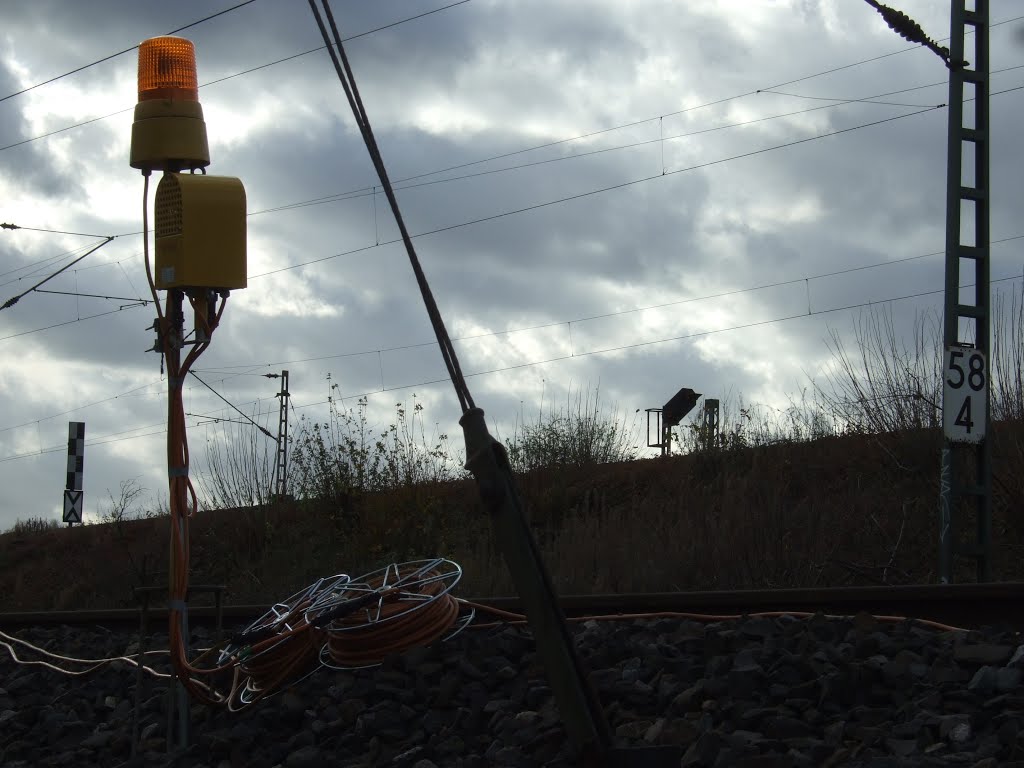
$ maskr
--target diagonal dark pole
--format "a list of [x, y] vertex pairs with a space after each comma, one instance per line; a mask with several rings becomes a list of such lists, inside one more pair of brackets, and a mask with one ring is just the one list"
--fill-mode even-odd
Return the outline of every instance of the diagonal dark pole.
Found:
[[526, 520], [505, 448], [488, 433], [483, 410], [476, 407], [464, 378], [456, 354], [406, 228], [357, 87], [328, 0], [321, 0], [333, 37], [333, 42], [314, 0], [308, 1], [397, 223], [443, 357], [460, 402], [467, 455], [467, 466], [476, 478], [481, 498], [491, 517], [495, 535], [517, 587], [567, 733], [586, 765], [607, 768], [614, 766], [677, 766], [681, 751], [675, 747], [623, 750], [613, 748], [610, 727], [578, 656], [555, 591]]
[[269, 438], [275, 439], [273, 435], [266, 429], [260, 425], [214, 389], [194, 372], [190, 370], [189, 373], [221, 400], [247, 420], [250, 424], [258, 429]]

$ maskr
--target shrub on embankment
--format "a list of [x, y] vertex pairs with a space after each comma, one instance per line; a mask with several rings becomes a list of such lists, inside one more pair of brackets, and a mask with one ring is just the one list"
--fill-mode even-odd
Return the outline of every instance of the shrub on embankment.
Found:
[[[888, 435], [856, 435], [600, 465], [538, 469], [519, 477], [532, 525], [556, 585], [562, 593], [581, 593], [923, 583], [936, 580], [939, 433], [926, 430]], [[200, 512], [191, 521], [193, 583], [226, 583], [230, 603], [268, 603], [280, 600], [322, 575], [368, 572], [390, 561], [443, 555], [460, 563], [466, 572], [458, 591], [464, 597], [515, 593], [471, 479], [422, 484], [354, 496], [343, 509], [332, 503], [286, 501], [249, 508]], [[0, 535], [0, 611], [130, 606], [132, 587], [166, 581], [167, 518], [107, 522], [71, 529], [24, 526]], [[1024, 579], [1024, 463], [1022, 423], [994, 425], [994, 571], [998, 580]], [[965, 562], [959, 579], [974, 579]]]

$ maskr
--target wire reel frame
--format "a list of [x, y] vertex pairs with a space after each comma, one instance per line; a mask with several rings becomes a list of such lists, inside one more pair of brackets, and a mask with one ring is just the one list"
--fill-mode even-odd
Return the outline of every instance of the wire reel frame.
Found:
[[[255, 665], [273, 663], [273, 655], [283, 653], [285, 644], [310, 641], [302, 636], [315, 629], [306, 620], [305, 612], [321, 594], [348, 582], [351, 578], [346, 574], [338, 574], [333, 576], [320, 579], [281, 602], [276, 603], [238, 634], [219, 653], [218, 666], [236, 660], [239, 669], [243, 674]], [[244, 706], [306, 678], [318, 669], [318, 663], [298, 665], [298, 669], [285, 669], [282, 680], [276, 681], [270, 690], [249, 674], [238, 690], [238, 699]], [[248, 653], [250, 648], [272, 640], [276, 635], [277, 640], [253, 653]], [[316, 659], [317, 655], [313, 653], [311, 658]]]
[[[323, 591], [306, 613], [306, 619], [312, 626], [323, 626], [329, 639], [320, 650], [319, 659], [324, 666], [337, 670], [375, 667], [381, 663], [368, 646], [359, 656], [367, 663], [339, 663], [331, 649], [332, 643], [358, 645], [362, 639], [414, 626], [422, 630], [424, 622], [429, 623], [422, 642], [409, 643], [409, 647], [452, 638], [470, 624], [475, 616], [475, 609], [456, 600], [449, 594], [462, 577], [462, 569], [456, 562], [442, 558], [396, 563], [336, 585], [332, 589]], [[400, 641], [395, 653], [410, 649]]]

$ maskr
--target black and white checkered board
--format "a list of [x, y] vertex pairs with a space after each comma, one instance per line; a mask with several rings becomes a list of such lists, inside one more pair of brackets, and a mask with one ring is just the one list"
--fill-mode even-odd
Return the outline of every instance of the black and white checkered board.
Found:
[[83, 484], [84, 450], [85, 422], [69, 422], [68, 453], [66, 489], [71, 490], [82, 490]]

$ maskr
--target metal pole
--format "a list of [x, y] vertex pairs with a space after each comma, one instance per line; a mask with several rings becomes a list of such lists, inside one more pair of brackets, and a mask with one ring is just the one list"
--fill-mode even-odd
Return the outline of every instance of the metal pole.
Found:
[[277, 395], [280, 399], [279, 408], [279, 418], [275, 470], [275, 486], [274, 493], [276, 498], [283, 500], [287, 492], [287, 456], [288, 422], [289, 374], [288, 370], [281, 370], [281, 392]]
[[[168, 292], [167, 310], [168, 330], [171, 338], [166, 342], [169, 375], [168, 388], [168, 452], [169, 492], [172, 496], [170, 503], [179, 510], [178, 533], [180, 540], [185, 541], [184, 516], [188, 501], [183, 484], [173, 482], [173, 473], [187, 470], [187, 468], [172, 467], [170, 462], [179, 460], [175, 453], [180, 447], [174, 443], [175, 429], [171, 427], [177, 417], [174, 406], [175, 390], [183, 386], [182, 378], [172, 379], [170, 374], [177, 375], [180, 370], [181, 349], [184, 342], [184, 292], [179, 289], [173, 289]], [[175, 704], [178, 718], [177, 747], [182, 750], [187, 749], [189, 742], [190, 704], [187, 690], [178, 680], [172, 665], [172, 671], [169, 695], [167, 752], [172, 752], [171, 726]], [[185, 603], [179, 611], [179, 625], [186, 658], [188, 653], [187, 593], [184, 597]], [[169, 573], [173, 584], [179, 564], [174, 560], [172, 546]], [[177, 494], [177, 501], [172, 497]], [[172, 593], [170, 599], [175, 599]]]
[[[968, 413], [967, 420], [983, 420], [982, 431], [990, 421], [989, 378], [990, 317], [989, 146], [989, 0], [976, 0], [974, 11], [967, 10], [965, 0], [951, 0], [950, 73], [948, 108], [945, 285], [943, 337], [945, 361], [952, 350], [965, 350], [961, 357], [976, 351], [984, 361], [983, 380], [971, 397], [984, 399], [981, 408]], [[976, 559], [978, 581], [991, 581], [991, 442], [983, 430], [981, 442], [964, 443], [950, 434], [948, 409], [954, 409], [947, 386], [962, 386], [964, 377], [958, 371], [950, 378], [944, 361], [944, 442], [941, 461], [939, 509], [939, 582], [952, 583], [956, 554]], [[976, 518], [976, 542], [970, 546], [960, 545], [957, 527], [964, 511], [973, 506]], [[961, 228], [966, 208], [973, 206], [974, 244], [964, 244]], [[964, 107], [965, 85], [973, 86], [974, 120], [965, 122]], [[974, 281], [975, 302], [961, 303], [961, 283]], [[973, 159], [974, 183], [964, 183], [963, 156]], [[972, 56], [965, 56], [965, 38], [968, 26], [973, 27], [975, 48]], [[962, 269], [963, 261], [973, 262], [973, 269]], [[968, 330], [974, 328], [973, 342]], [[961, 325], [967, 333], [961, 338]]]
[[145, 662], [147, 646], [148, 632], [149, 593], [145, 590], [140, 593], [137, 589], [135, 595], [140, 599], [140, 628], [137, 654], [136, 682], [135, 687], [132, 726], [131, 749], [130, 756], [134, 758], [138, 754], [141, 711], [141, 705], [144, 682], [143, 666]]

